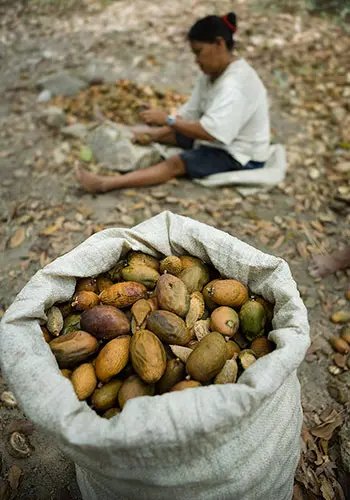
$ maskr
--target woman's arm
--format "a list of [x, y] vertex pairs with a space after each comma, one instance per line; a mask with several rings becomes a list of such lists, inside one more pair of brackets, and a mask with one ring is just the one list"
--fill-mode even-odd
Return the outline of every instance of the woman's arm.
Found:
[[[175, 131], [183, 134], [190, 138], [211, 141], [215, 140], [214, 137], [207, 133], [205, 129], [202, 126], [199, 121], [193, 120], [186, 120], [180, 116], [176, 116], [176, 121], [170, 128]], [[167, 113], [162, 110], [155, 109], [151, 109], [143, 112], [141, 114], [142, 119], [149, 125], [156, 125], [165, 126], [167, 122]]]

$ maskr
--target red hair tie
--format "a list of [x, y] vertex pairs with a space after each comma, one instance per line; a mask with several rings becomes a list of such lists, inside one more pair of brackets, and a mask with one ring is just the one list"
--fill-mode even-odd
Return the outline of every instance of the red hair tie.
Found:
[[221, 18], [223, 21], [234, 34], [236, 31], [236, 26], [234, 25], [228, 20], [227, 15], [225, 15]]

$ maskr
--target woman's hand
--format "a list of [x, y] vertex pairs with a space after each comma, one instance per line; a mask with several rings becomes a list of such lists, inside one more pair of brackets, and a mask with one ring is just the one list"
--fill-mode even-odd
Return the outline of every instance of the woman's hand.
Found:
[[161, 126], [166, 124], [167, 113], [165, 111], [158, 109], [149, 109], [140, 113], [141, 118], [148, 124], [151, 125], [157, 125]]

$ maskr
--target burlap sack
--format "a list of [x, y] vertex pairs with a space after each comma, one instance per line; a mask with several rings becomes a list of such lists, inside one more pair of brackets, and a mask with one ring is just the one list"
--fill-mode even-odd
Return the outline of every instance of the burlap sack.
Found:
[[[291, 499], [293, 479], [299, 456], [299, 440], [302, 417], [299, 382], [296, 373], [309, 344], [309, 330], [306, 312], [287, 264], [281, 259], [265, 254], [225, 233], [185, 217], [164, 212], [132, 229], [108, 229], [94, 235], [69, 253], [59, 258], [37, 273], [20, 293], [2, 320], [0, 335], [1, 370], [27, 416], [56, 441], [65, 454], [76, 462], [78, 483], [85, 500], [144, 499], [154, 500], [161, 499], [197, 500], [201, 499], [278, 500]], [[237, 384], [215, 385], [152, 397], [142, 397], [129, 401], [120, 415], [109, 420], [100, 418], [85, 402], [79, 402], [69, 381], [61, 376], [55, 359], [43, 339], [38, 320], [45, 319], [45, 310], [55, 302], [69, 300], [74, 290], [76, 276], [81, 277], [95, 275], [111, 268], [122, 254], [132, 248], [155, 256], [188, 253], [210, 262], [226, 277], [234, 277], [248, 284], [252, 291], [275, 303], [273, 330], [269, 336], [277, 345], [277, 349], [266, 357], [261, 358], [241, 376]]]

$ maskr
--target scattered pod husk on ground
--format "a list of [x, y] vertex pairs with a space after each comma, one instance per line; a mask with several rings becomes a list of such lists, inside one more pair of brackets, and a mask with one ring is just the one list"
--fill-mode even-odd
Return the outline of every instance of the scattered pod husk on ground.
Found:
[[348, 343], [350, 344], [350, 326], [345, 326], [341, 329], [340, 336], [340, 337]]
[[337, 311], [331, 315], [331, 318], [330, 318], [333, 323], [340, 324], [350, 322], [350, 311], [346, 311], [340, 310], [341, 311]]
[[63, 316], [59, 308], [55, 306], [52, 306], [47, 312], [47, 319], [46, 326], [51, 335], [55, 336], [55, 337], [59, 336], [63, 328], [64, 322]]
[[0, 397], [0, 399], [1, 403], [5, 405], [8, 408], [13, 408], [17, 407], [17, 402], [13, 393], [9, 391], [3, 391]]
[[350, 346], [347, 341], [340, 337], [335, 336], [331, 336], [333, 337], [330, 337], [329, 341], [333, 348], [338, 352], [342, 354], [348, 354], [350, 351]]

